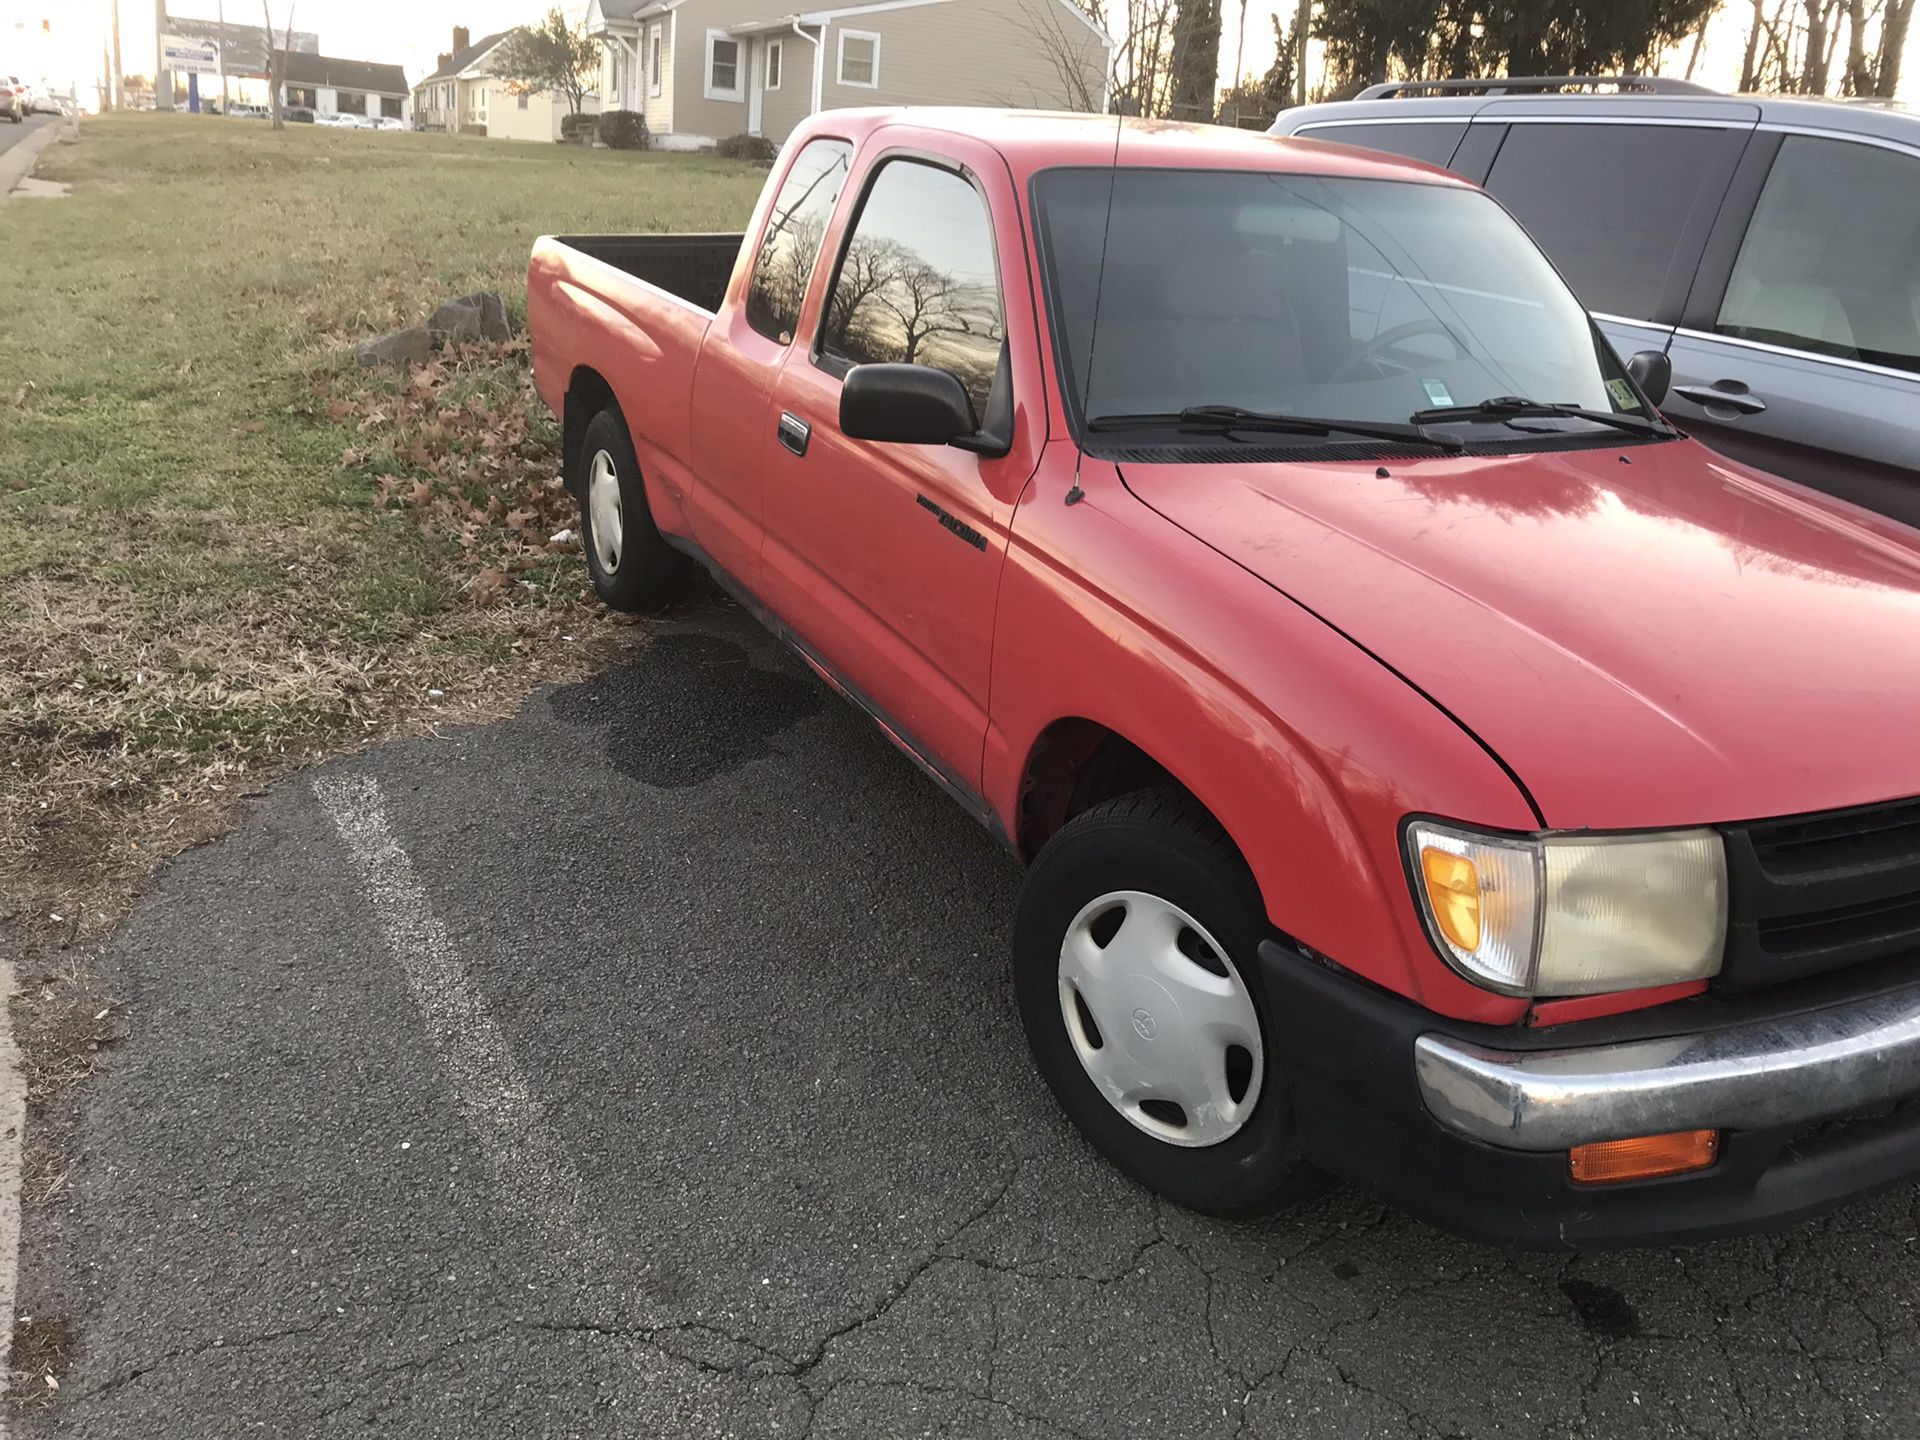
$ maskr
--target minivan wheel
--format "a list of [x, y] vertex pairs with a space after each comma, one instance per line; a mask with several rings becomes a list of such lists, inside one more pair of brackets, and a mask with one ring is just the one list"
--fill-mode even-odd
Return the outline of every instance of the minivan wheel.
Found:
[[597, 595], [612, 608], [632, 612], [655, 610], [681, 597], [692, 571], [692, 562], [663, 538], [651, 514], [640, 469], [623, 419], [616, 407], [608, 406], [590, 421], [575, 459], [574, 488], [581, 506], [581, 532], [590, 573]]
[[1012, 953], [1017, 1004], [1036, 1064], [1068, 1117], [1100, 1152], [1138, 1182], [1192, 1210], [1235, 1219], [1267, 1214], [1315, 1191], [1321, 1179], [1299, 1156], [1288, 1090], [1255, 958], [1267, 924], [1257, 884], [1223, 830], [1189, 795], [1173, 789], [1129, 794], [1091, 808], [1060, 829], [1035, 858], [1019, 908]]

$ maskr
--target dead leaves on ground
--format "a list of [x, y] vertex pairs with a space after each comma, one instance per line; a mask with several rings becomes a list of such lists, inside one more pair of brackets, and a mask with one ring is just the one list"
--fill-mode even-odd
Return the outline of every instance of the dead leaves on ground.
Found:
[[429, 533], [456, 542], [472, 575], [462, 593], [475, 604], [488, 605], [509, 596], [522, 576], [578, 549], [572, 530], [577, 508], [561, 482], [560, 433], [533, 393], [525, 341], [459, 346], [408, 372], [395, 386], [361, 382], [358, 388], [341, 391], [358, 376], [316, 381], [315, 393], [326, 421], [355, 435], [339, 456], [343, 470], [366, 471], [377, 513], [409, 515]]

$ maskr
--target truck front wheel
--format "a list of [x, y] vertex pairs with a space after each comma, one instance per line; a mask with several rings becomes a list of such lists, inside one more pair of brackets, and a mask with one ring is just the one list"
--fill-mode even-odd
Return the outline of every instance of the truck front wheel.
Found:
[[666, 542], [652, 519], [641, 473], [622, 415], [611, 405], [594, 417], [587, 427], [575, 463], [578, 468], [573, 487], [580, 500], [582, 537], [592, 580], [598, 596], [612, 608], [632, 613], [659, 609], [682, 595], [692, 570], [692, 562]]
[[1095, 805], [1059, 830], [1034, 860], [1016, 921], [1013, 958], [1017, 1003], [1036, 1064], [1069, 1118], [1098, 1150], [1136, 1181], [1192, 1210], [1235, 1219], [1267, 1214], [1311, 1193], [1320, 1184], [1297, 1150], [1291, 1105], [1255, 957], [1267, 925], [1257, 883], [1220, 825], [1183, 791], [1149, 789]]

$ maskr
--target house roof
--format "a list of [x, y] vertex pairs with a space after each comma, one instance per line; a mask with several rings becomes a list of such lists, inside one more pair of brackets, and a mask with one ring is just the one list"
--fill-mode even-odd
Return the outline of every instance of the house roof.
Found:
[[403, 68], [397, 65], [338, 58], [315, 54], [281, 51], [276, 54], [276, 63], [281, 69], [281, 78], [287, 83], [306, 86], [320, 86], [395, 95], [405, 95], [410, 91]]
[[515, 30], [509, 29], [487, 36], [452, 55], [433, 72], [418, 82], [423, 85], [435, 81], [449, 79], [462, 74], [505, 40]]

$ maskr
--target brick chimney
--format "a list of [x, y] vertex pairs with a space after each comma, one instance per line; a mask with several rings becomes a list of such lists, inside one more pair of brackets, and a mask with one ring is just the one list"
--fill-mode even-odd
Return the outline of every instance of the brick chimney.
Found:
[[470, 47], [470, 30], [466, 27], [454, 27], [452, 34], [452, 51], [456, 55]]

